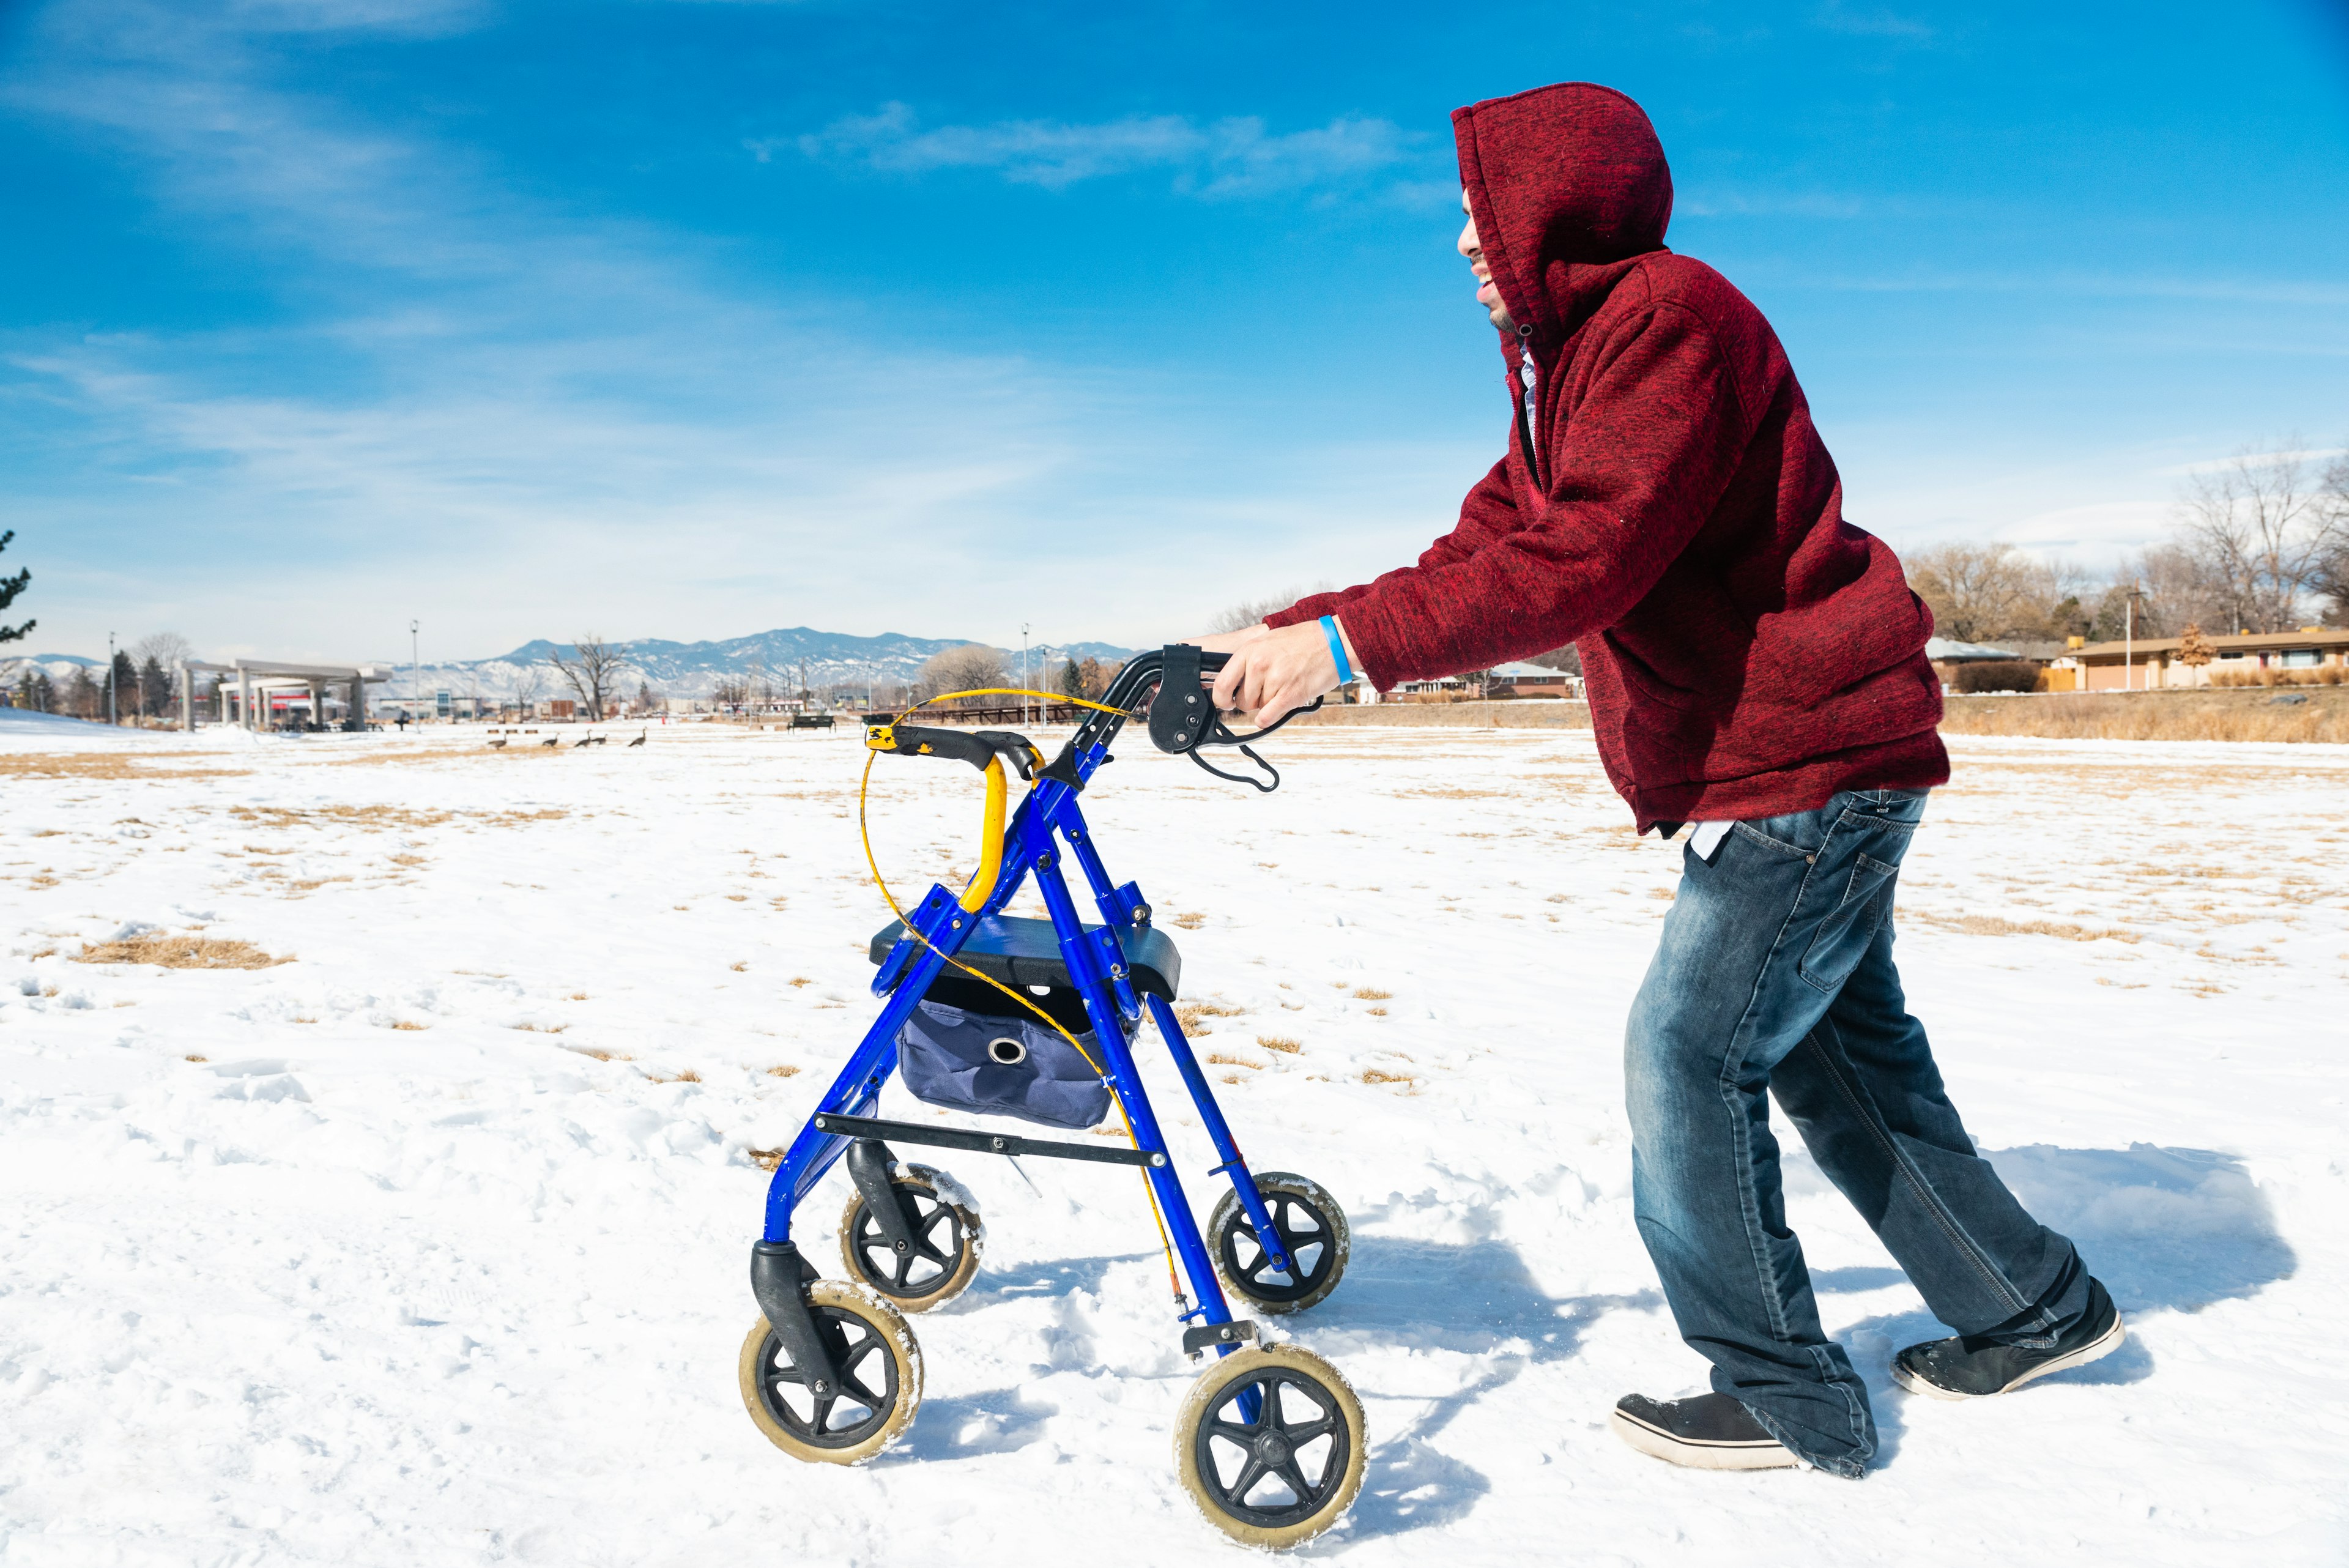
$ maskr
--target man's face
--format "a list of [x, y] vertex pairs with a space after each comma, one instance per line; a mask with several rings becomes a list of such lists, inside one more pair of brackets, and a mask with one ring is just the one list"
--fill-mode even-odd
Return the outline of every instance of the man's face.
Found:
[[1466, 192], [1463, 190], [1460, 204], [1467, 221], [1456, 243], [1457, 251], [1468, 260], [1479, 286], [1475, 297], [1486, 310], [1492, 324], [1505, 331], [1514, 331], [1515, 325], [1493, 280], [1479, 241], [1476, 225]]

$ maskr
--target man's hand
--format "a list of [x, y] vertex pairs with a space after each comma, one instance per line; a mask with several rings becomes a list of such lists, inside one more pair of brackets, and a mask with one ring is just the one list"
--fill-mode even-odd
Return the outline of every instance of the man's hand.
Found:
[[[1321, 627], [1317, 619], [1277, 629], [1259, 628], [1253, 633], [1227, 634], [1242, 639], [1213, 684], [1214, 701], [1218, 710], [1247, 711], [1257, 728], [1267, 726], [1339, 687], [1337, 670]], [[1212, 640], [1203, 645], [1214, 651], [1224, 651]]]
[[1268, 634], [1272, 629], [1261, 621], [1251, 626], [1234, 631], [1213, 634], [1185, 640], [1195, 643], [1206, 652], [1234, 652], [1251, 642]]

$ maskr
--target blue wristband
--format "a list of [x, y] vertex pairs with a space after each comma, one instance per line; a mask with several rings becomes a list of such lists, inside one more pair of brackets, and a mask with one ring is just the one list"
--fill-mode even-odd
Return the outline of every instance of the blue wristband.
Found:
[[1346, 654], [1342, 639], [1333, 616], [1326, 615], [1319, 618], [1319, 624], [1327, 640], [1340, 686], [1352, 682], [1356, 678]]

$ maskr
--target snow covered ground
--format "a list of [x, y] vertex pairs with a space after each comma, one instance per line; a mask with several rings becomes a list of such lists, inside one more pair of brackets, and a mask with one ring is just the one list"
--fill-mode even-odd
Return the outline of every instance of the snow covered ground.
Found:
[[[142, 737], [20, 722], [0, 740], [0, 1564], [1221, 1563], [1235, 1554], [1175, 1488], [1168, 1425], [1189, 1382], [1140, 1184], [1112, 1168], [945, 1159], [987, 1209], [986, 1268], [961, 1301], [917, 1319], [928, 1397], [906, 1442], [864, 1470], [794, 1465], [752, 1428], [734, 1387], [765, 1174], [749, 1153], [784, 1142], [867, 1020], [865, 937], [887, 919], [856, 849], [853, 738], [655, 729], [647, 746], [487, 752], [474, 736]], [[1349, 1522], [1302, 1553], [1368, 1563], [2339, 1563], [2349, 1559], [2349, 751], [1967, 740], [1902, 877], [1903, 969], [1972, 1131], [2031, 1205], [2076, 1239], [2130, 1317], [2124, 1352], [2007, 1400], [1958, 1407], [1903, 1397], [1884, 1377], [1890, 1353], [1937, 1330], [1865, 1227], [1791, 1150], [1792, 1206], [1830, 1323], [1872, 1382], [1886, 1455], [1868, 1480], [1682, 1473], [1624, 1448], [1603, 1424], [1619, 1394], [1690, 1390], [1703, 1369], [1674, 1337], [1630, 1219], [1619, 1027], [1669, 898], [1680, 850], [1633, 839], [1584, 733], [1319, 730], [1280, 737], [1287, 787], [1259, 798], [1129, 741], [1086, 801], [1115, 874], [1138, 878], [1184, 947], [1187, 999], [1222, 1002], [1200, 1042], [1250, 1159], [1325, 1182], [1352, 1214], [1353, 1263], [1330, 1302], [1280, 1326], [1348, 1371], [1372, 1422], [1368, 1484]], [[978, 791], [964, 770], [884, 761], [875, 843], [902, 896], [969, 863]], [[290, 961], [247, 971], [74, 961], [85, 944], [192, 932]], [[1210, 1158], [1162, 1057], [1145, 1054], [1205, 1211]], [[836, 1173], [801, 1232], [825, 1236], [846, 1184]]]

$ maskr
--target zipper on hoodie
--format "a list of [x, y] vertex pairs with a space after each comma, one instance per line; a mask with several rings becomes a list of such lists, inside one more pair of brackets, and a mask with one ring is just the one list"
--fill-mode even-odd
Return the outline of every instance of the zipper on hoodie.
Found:
[[1530, 343], [1531, 328], [1519, 324], [1516, 328], [1520, 354], [1517, 374], [1520, 393], [1515, 400], [1522, 451], [1537, 491], [1545, 488], [1534, 435], [1537, 423], [1537, 371]]

